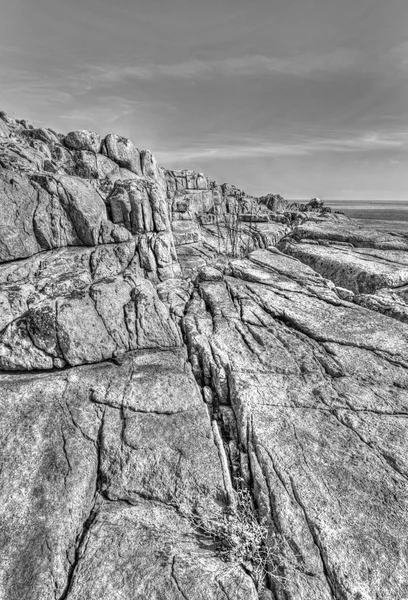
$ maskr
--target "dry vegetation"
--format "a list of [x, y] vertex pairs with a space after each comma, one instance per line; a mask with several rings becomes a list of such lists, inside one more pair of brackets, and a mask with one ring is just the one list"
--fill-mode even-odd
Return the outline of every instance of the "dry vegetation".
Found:
[[284, 541], [280, 535], [271, 533], [265, 520], [260, 519], [254, 505], [250, 491], [239, 479], [235, 493], [235, 500], [234, 504], [219, 510], [211, 509], [211, 503], [204, 503], [203, 496], [194, 500], [189, 496], [189, 492], [178, 493], [176, 503], [179, 510], [189, 521], [199, 536], [228, 564], [236, 564], [241, 566], [251, 575], [258, 590], [264, 589], [268, 581], [272, 580], [284, 584], [284, 577], [282, 577]]

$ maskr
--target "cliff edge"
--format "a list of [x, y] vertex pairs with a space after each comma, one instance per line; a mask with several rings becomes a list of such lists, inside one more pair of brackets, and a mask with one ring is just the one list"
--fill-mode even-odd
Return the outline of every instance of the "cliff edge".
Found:
[[408, 237], [363, 229], [343, 215], [331, 213], [315, 200], [307, 207], [287, 204], [280, 196], [253, 197], [229, 184], [221, 185], [194, 171], [169, 171], [158, 165], [153, 155], [120, 136], [77, 131], [64, 135], [0, 114], [0, 274], [1, 536], [0, 597], [6, 600], [190, 600], [209, 599], [250, 600], [402, 600], [408, 596], [408, 323]]

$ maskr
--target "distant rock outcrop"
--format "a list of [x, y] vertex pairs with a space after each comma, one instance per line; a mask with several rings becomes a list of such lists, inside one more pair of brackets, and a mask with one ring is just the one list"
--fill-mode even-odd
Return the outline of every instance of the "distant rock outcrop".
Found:
[[5, 600], [219, 599], [240, 600], [401, 600], [408, 596], [408, 426], [408, 237], [361, 228], [343, 215], [330, 213], [317, 198], [305, 205], [289, 203], [279, 196], [253, 197], [229, 184], [220, 184], [193, 170], [169, 171], [158, 165], [152, 154], [119, 135], [77, 131], [63, 135], [0, 115], [0, 390], [2, 455], [0, 472], [2, 563], [0, 570], [0, 597]]

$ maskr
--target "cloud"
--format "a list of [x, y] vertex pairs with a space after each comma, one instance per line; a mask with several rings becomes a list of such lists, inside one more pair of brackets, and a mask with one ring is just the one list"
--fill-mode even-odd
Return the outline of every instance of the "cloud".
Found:
[[205, 79], [220, 75], [231, 77], [236, 76], [275, 75], [279, 74], [300, 77], [308, 77], [321, 74], [345, 72], [358, 66], [363, 59], [357, 52], [345, 49], [339, 49], [333, 52], [322, 55], [305, 54], [284, 58], [270, 57], [262, 55], [247, 55], [209, 61], [193, 60], [170, 64], [159, 64], [149, 63], [125, 66], [109, 64], [101, 65], [89, 65], [85, 72], [81, 76], [90, 84], [96, 84], [125, 83], [132, 80], [142, 80], [149, 81], [157, 79]]
[[396, 46], [388, 53], [387, 57], [390, 65], [398, 68], [404, 71], [408, 70], [408, 42], [401, 43]]
[[253, 159], [265, 157], [286, 157], [305, 156], [321, 152], [343, 153], [352, 152], [364, 153], [385, 150], [403, 150], [408, 144], [408, 131], [397, 134], [382, 134], [374, 132], [367, 132], [353, 137], [334, 137], [330, 138], [316, 137], [311, 137], [304, 135], [295, 136], [288, 142], [272, 142], [256, 136], [244, 136], [226, 140], [221, 138], [204, 140], [199, 144], [183, 145], [181, 149], [175, 149], [163, 148], [156, 153], [160, 161], [164, 164], [171, 164], [189, 160], [196, 161], [240, 159], [240, 158]]
[[151, 108], [152, 102], [148, 103], [126, 98], [119, 96], [104, 96], [97, 102], [93, 102], [91, 106], [70, 109], [58, 117], [67, 121], [79, 122], [86, 121], [94, 124], [97, 128], [102, 126], [111, 125], [122, 119], [133, 116], [137, 111], [141, 111], [146, 108]]

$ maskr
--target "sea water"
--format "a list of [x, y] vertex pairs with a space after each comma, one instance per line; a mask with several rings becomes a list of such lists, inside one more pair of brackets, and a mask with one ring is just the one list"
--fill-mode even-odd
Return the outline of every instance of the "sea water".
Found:
[[395, 200], [391, 201], [383, 200], [327, 200], [323, 199], [325, 205], [330, 207], [334, 211], [341, 211], [349, 217], [355, 219], [360, 226], [407, 235], [408, 233], [408, 200]]
[[323, 203], [335, 210], [340, 210], [350, 217], [360, 219], [369, 219], [391, 221], [401, 221], [408, 222], [408, 200], [393, 201], [377, 200], [328, 200]]

